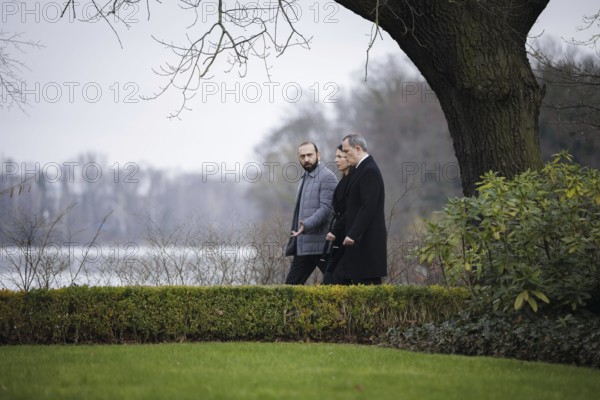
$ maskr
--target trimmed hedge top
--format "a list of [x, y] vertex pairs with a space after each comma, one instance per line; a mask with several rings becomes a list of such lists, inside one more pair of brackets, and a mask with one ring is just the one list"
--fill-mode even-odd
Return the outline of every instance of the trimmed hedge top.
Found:
[[37, 290], [25, 292], [0, 291], [0, 344], [113, 343], [230, 340], [304, 340], [369, 342], [391, 328], [446, 319], [460, 311], [468, 295], [465, 290], [436, 287], [396, 286], [274, 286], [198, 287], [72, 287], [55, 290]]

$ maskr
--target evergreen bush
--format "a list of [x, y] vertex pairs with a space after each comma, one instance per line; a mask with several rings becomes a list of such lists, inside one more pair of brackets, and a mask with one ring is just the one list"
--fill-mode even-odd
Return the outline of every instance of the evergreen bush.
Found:
[[478, 197], [451, 199], [437, 221], [429, 222], [423, 244], [417, 251], [421, 262], [436, 262], [441, 265], [449, 283], [464, 285], [470, 289], [471, 296], [464, 311], [444, 321], [396, 327], [387, 332], [382, 341], [394, 347], [431, 352], [508, 357], [600, 367], [600, 318], [598, 311], [600, 296], [600, 174], [598, 170], [582, 167], [573, 162], [570, 155], [564, 152], [557, 155], [540, 171], [528, 171], [509, 180], [491, 172], [485, 175], [477, 189]]
[[478, 197], [453, 199], [446, 206], [439, 222], [429, 222], [423, 246], [418, 251], [421, 262], [440, 262], [452, 283], [460, 282], [469, 286], [477, 303], [484, 308], [505, 311], [527, 309], [536, 312], [542, 307], [551, 312], [561, 312], [566, 307], [572, 310], [588, 305], [600, 291], [600, 175], [599, 170], [578, 166], [567, 153], [560, 153], [540, 171], [528, 171], [510, 180], [491, 172], [485, 175], [477, 189]]

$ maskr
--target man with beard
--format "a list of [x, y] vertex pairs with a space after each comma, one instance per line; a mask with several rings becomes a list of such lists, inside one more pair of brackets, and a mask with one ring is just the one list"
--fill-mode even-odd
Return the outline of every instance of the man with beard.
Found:
[[324, 268], [318, 263], [324, 247], [328, 226], [332, 213], [332, 198], [337, 182], [336, 176], [320, 162], [320, 155], [316, 145], [311, 142], [303, 142], [298, 149], [299, 161], [305, 172], [301, 178], [296, 198], [296, 206], [292, 223], [291, 235], [286, 252], [286, 256], [294, 256], [291, 263], [290, 270], [286, 278], [285, 284], [304, 284], [317, 266]]

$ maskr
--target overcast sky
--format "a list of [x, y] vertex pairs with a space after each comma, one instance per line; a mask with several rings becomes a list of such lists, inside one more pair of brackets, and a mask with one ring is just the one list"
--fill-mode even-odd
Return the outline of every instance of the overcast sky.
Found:
[[[199, 169], [203, 163], [261, 162], [253, 155], [253, 148], [285, 115], [296, 102], [316, 101], [325, 106], [348, 93], [353, 86], [362, 84], [358, 72], [363, 68], [371, 24], [331, 2], [306, 1], [301, 4], [301, 28], [306, 37], [312, 37], [311, 49], [291, 48], [280, 58], [271, 58], [271, 83], [267, 84], [264, 67], [255, 59], [244, 79], [216, 68], [204, 91], [188, 103], [192, 111], [184, 112], [179, 120], [168, 120], [167, 115], [179, 106], [180, 93], [173, 90], [154, 101], [139, 100], [139, 95], [152, 95], [166, 80], [151, 72], [171, 57], [170, 53], [150, 38], [151, 34], [180, 44], [185, 38], [185, 27], [193, 21], [192, 13], [178, 13], [170, 1], [152, 5], [150, 22], [145, 9], [132, 8], [125, 17], [131, 25], [130, 29], [116, 23], [123, 49], [106, 23], [84, 23], [68, 18], [59, 19], [56, 12], [65, 0], [54, 2], [2, 1], [0, 30], [4, 32], [23, 32], [22, 39], [39, 41], [45, 48], [29, 50], [24, 54], [15, 54], [31, 69], [23, 71], [29, 104], [26, 114], [15, 108], [0, 110], [0, 159], [46, 163], [74, 162], [79, 154], [90, 151], [105, 155], [109, 164], [144, 163], [157, 167], [191, 171]], [[581, 25], [583, 15], [591, 15], [598, 10], [597, 0], [552, 0], [530, 33], [569, 38], [577, 35], [576, 27]], [[377, 40], [370, 60], [375, 62], [389, 56], [403, 57], [399, 47], [385, 34], [383, 40]], [[0, 101], [7, 101], [6, 93], [0, 93]]]

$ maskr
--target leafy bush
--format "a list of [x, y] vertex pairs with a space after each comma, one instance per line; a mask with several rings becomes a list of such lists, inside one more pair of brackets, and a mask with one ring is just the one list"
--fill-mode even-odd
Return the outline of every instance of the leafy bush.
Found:
[[55, 290], [35, 290], [28, 292], [0, 291], [0, 344], [109, 343], [224, 340], [310, 340], [356, 342], [371, 342], [390, 328], [418, 322], [440, 321], [460, 312], [469, 293], [462, 289], [450, 289], [384, 285], [380, 286], [302, 286], [179, 287], [73, 287]]
[[389, 330], [382, 340], [386, 344], [396, 348], [439, 353], [500, 357], [570, 364], [600, 368], [600, 318], [591, 314], [575, 316], [570, 315], [561, 319], [543, 317], [534, 319], [517, 317], [484, 316], [467, 312], [443, 322], [433, 322], [407, 328], [403, 327]]
[[560, 153], [540, 171], [528, 171], [509, 181], [491, 172], [485, 175], [477, 190], [479, 196], [472, 198], [459, 198], [449, 201], [439, 222], [429, 222], [423, 247], [417, 250], [422, 262], [439, 262], [452, 282], [462, 282], [471, 288], [475, 301], [485, 308], [504, 311], [527, 309], [535, 311], [542, 307], [549, 311], [560, 312], [566, 307], [574, 310], [587, 304], [600, 292], [600, 174], [598, 170], [582, 167], [574, 163], [568, 153]]

